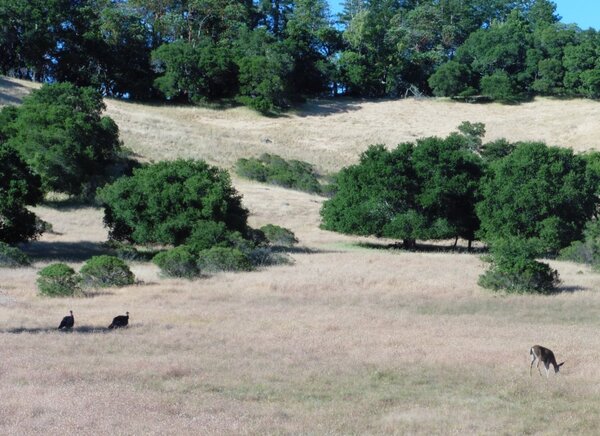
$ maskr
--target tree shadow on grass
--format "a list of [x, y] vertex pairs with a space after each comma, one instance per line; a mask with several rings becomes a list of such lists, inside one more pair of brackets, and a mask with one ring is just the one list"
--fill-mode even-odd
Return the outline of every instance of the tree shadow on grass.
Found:
[[566, 293], [574, 293], [587, 290], [590, 289], [585, 287], [575, 285], [573, 286], [557, 286], [555, 294]]
[[46, 241], [34, 241], [19, 247], [24, 252], [34, 261], [58, 261], [81, 262], [85, 261], [94, 256], [106, 254], [111, 254], [112, 250], [104, 245], [103, 243], [86, 241], [64, 242], [58, 241], [54, 242]]
[[14, 82], [5, 79], [0, 76], [0, 104], [18, 104], [22, 103], [22, 96], [18, 97], [9, 94], [3, 91], [5, 90], [18, 89], [23, 93], [23, 96], [28, 94], [29, 90], [24, 86]]
[[54, 209], [67, 212], [71, 212], [89, 208], [99, 208], [99, 206], [92, 201], [90, 201], [74, 197], [71, 197], [63, 199], [46, 199], [41, 205]]
[[298, 254], [324, 254], [339, 253], [344, 250], [327, 249], [319, 248], [311, 248], [304, 246], [291, 246], [272, 245], [271, 249], [273, 253]]
[[59, 330], [55, 327], [51, 327], [41, 328], [43, 327], [30, 328], [24, 327], [8, 329], [4, 330], [0, 330], [0, 333], [19, 334], [34, 334], [56, 332], [62, 334], [96, 334], [105, 333], [112, 330], [106, 327], [90, 326], [84, 325], [75, 327], [69, 330]]
[[435, 244], [421, 243], [409, 249], [403, 247], [402, 243], [392, 243], [360, 242], [352, 244], [358, 247], [363, 248], [377, 250], [381, 250], [398, 251], [420, 253], [453, 253], [458, 254], [462, 253], [477, 254], [488, 253], [488, 247], [473, 247], [469, 248], [462, 246]]
[[361, 100], [341, 98], [339, 99], [311, 100], [297, 107], [294, 113], [300, 117], [324, 117], [342, 113], [347, 113], [360, 110], [362, 101]]
[[300, 254], [312, 254], [326, 252], [322, 250], [299, 246], [287, 246], [275, 245], [271, 248], [273, 252], [277, 253]]

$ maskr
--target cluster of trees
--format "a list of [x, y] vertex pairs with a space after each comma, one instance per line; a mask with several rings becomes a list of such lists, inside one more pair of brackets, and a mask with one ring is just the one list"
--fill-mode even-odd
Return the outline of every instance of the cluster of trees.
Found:
[[159, 98], [191, 102], [234, 99], [262, 111], [284, 107], [307, 96], [345, 94], [365, 97], [400, 96], [415, 86], [423, 93], [452, 96], [483, 94], [495, 99], [509, 101], [533, 95], [582, 95], [594, 98], [600, 96], [600, 74], [596, 68], [600, 41], [597, 32], [561, 24], [555, 12], [555, 4], [548, 0], [345, 0], [343, 11], [334, 21], [325, 0], [119, 0], [4, 0], [0, 6], [0, 72], [41, 81], [68, 81], [81, 86], [93, 86], [105, 95], [138, 99]]
[[565, 26], [559, 22], [551, 5], [537, 2], [529, 15], [514, 11], [503, 21], [473, 32], [457, 50], [452, 59], [439, 67], [427, 80], [434, 94], [442, 96], [460, 96], [483, 95], [495, 100], [508, 102], [521, 100], [536, 95], [600, 97], [600, 67], [599, 61], [600, 35], [594, 30], [582, 31], [574, 26]]
[[250, 270], [257, 266], [288, 262], [287, 257], [271, 250], [272, 245], [293, 245], [297, 241], [291, 232], [276, 226], [266, 226], [264, 230], [251, 228], [247, 223], [248, 211], [241, 205], [241, 197], [232, 186], [228, 172], [208, 165], [203, 161], [178, 160], [148, 165], [134, 170], [131, 176], [123, 177], [99, 190], [98, 197], [105, 209], [104, 222], [109, 229], [109, 235], [112, 240], [144, 245], [175, 247], [159, 253], [152, 259], [166, 275], [191, 278], [206, 272], [221, 270]]
[[343, 169], [337, 177], [337, 192], [333, 198], [325, 202], [321, 212], [325, 229], [351, 234], [380, 236], [404, 240], [404, 247], [413, 248], [417, 239], [426, 240], [457, 238], [484, 240], [491, 248], [492, 269], [480, 280], [484, 286], [520, 291], [531, 289], [543, 292], [554, 289], [558, 276], [547, 266], [536, 261], [536, 256], [555, 255], [575, 241], [583, 239], [586, 225], [597, 216], [599, 178], [598, 154], [575, 155], [571, 150], [547, 146], [543, 143], [529, 142], [512, 144], [504, 140], [482, 144], [483, 124], [462, 123], [460, 131], [445, 138], [426, 138], [413, 143], [404, 143], [391, 150], [379, 145], [372, 146], [362, 154], [359, 163]]
[[[132, 165], [123, 153], [116, 124], [109, 118], [100, 115], [104, 107], [100, 93], [93, 89], [63, 83], [44, 86], [27, 97], [21, 107], [5, 107], [0, 112], [0, 265], [27, 265], [26, 257], [9, 245], [36, 238], [44, 229], [45, 224], [26, 208], [42, 201], [46, 192], [61, 192], [80, 199], [100, 202], [105, 210], [104, 222], [118, 254], [129, 256], [138, 254], [132, 245], [176, 247], [169, 251], [159, 253], [154, 260], [166, 274], [191, 277], [207, 271], [224, 270], [250, 270], [258, 266], [289, 262], [287, 255], [271, 250], [275, 246], [290, 246], [298, 241], [289, 230], [271, 225], [256, 230], [247, 225], [248, 211], [241, 205], [241, 197], [232, 186], [228, 172], [211, 166], [202, 161], [179, 160], [148, 165]], [[120, 278], [130, 283], [133, 279], [123, 271], [121, 260], [109, 257], [95, 260], [77, 276], [71, 268], [60, 264], [49, 267], [42, 281], [47, 286], [46, 295], [60, 295], [81, 278], [95, 286], [115, 285]]]

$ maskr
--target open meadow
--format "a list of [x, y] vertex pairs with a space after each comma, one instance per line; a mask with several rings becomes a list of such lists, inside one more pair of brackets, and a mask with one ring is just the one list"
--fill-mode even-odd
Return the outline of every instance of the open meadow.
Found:
[[[254, 227], [272, 223], [292, 229], [301, 243], [291, 254], [295, 264], [246, 273], [221, 273], [192, 281], [161, 278], [153, 264], [134, 262], [130, 265], [138, 281], [135, 285], [93, 292], [82, 298], [43, 298], [36, 295], [36, 274], [43, 266], [61, 259], [78, 269], [88, 257], [102, 253], [107, 236], [100, 208], [71, 206], [35, 207], [36, 214], [53, 225], [53, 231], [22, 248], [35, 260], [32, 268], [0, 270], [0, 434], [49, 435], [76, 434], [80, 435], [317, 434], [596, 434], [600, 420], [600, 275], [572, 262], [552, 262], [563, 280], [561, 293], [551, 296], [518, 296], [494, 294], [476, 285], [485, 266], [478, 253], [450, 252], [444, 244], [414, 253], [388, 248], [389, 241], [344, 236], [318, 229], [322, 197], [233, 178]], [[184, 107], [152, 106], [109, 100], [107, 113], [118, 123], [124, 144], [144, 160], [196, 158], [230, 169], [236, 159], [269, 152], [310, 162], [325, 173], [356, 161], [368, 144], [379, 142], [391, 145], [429, 135], [446, 136], [463, 121], [486, 123], [486, 139], [537, 139], [581, 151], [600, 148], [600, 104], [587, 100], [539, 100], [516, 106], [458, 104], [444, 100], [408, 100], [396, 101], [319, 101], [277, 118], [264, 118], [244, 108], [218, 110]], [[558, 375], [529, 377], [529, 348], [536, 343], [553, 349], [559, 362], [566, 361]], [[29, 83], [0, 77], [0, 105], [17, 103], [33, 86]], [[105, 329], [114, 316], [130, 311], [130, 328], [114, 332]], [[71, 333], [55, 331], [61, 319], [72, 308], [76, 325]]]

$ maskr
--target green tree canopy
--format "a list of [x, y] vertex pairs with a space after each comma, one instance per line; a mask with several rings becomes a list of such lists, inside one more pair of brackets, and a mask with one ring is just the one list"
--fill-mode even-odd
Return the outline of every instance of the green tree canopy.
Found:
[[600, 39], [596, 30], [584, 30], [560, 23], [555, 2], [543, 0], [346, 0], [336, 23], [332, 18], [326, 0], [77, 0], [5, 0], [0, 3], [0, 72], [39, 81], [68, 81], [80, 86], [91, 86], [106, 95], [131, 99], [166, 98], [193, 102], [231, 97], [262, 112], [282, 109], [307, 97], [344, 94], [362, 97], [399, 97], [411, 92], [449, 96], [484, 95], [496, 100], [511, 102], [538, 94], [600, 97], [600, 80], [596, 71]]
[[210, 225], [210, 222], [222, 223], [228, 231], [247, 234], [249, 230], [247, 224], [248, 211], [241, 205], [241, 197], [232, 186], [227, 172], [208, 165], [204, 161], [182, 160], [163, 162], [136, 169], [131, 177], [124, 177], [100, 190], [98, 196], [104, 205], [105, 213], [104, 222], [109, 229], [111, 238], [117, 240], [126, 240], [141, 244], [166, 244], [181, 245], [192, 235], [198, 226]]
[[[382, 145], [372, 145], [361, 155], [359, 163], [342, 169], [337, 176], [337, 191], [335, 196], [324, 203], [321, 213], [323, 220], [323, 228], [349, 234], [384, 236], [385, 228], [397, 214], [407, 213], [416, 207], [417, 181], [412, 164], [413, 144], [405, 143], [390, 151]], [[398, 232], [398, 237], [404, 239], [416, 239], [410, 231]]]
[[35, 173], [39, 174], [44, 189], [76, 195], [80, 195], [99, 183], [99, 179], [104, 177], [107, 167], [116, 161], [121, 150], [117, 126], [111, 118], [100, 116], [105, 107], [102, 97], [98, 92], [90, 88], [79, 88], [67, 83], [43, 86], [24, 99], [23, 104], [17, 110], [11, 109], [13, 121], [3, 130], [8, 137], [7, 142], [15, 148]]
[[[448, 237], [462, 237], [470, 242], [475, 239], [475, 234], [479, 227], [479, 222], [475, 210], [475, 205], [478, 200], [480, 179], [483, 175], [484, 169], [482, 159], [471, 151], [471, 143], [469, 137], [459, 134], [453, 134], [445, 139], [435, 138], [428, 138], [418, 141], [413, 156], [414, 166], [420, 185], [418, 200], [419, 205], [426, 213], [430, 222], [443, 222], [447, 233], [435, 234], [431, 235], [434, 239]], [[474, 128], [482, 128], [482, 125], [469, 125]]]
[[362, 154], [359, 163], [343, 169], [337, 176], [337, 191], [334, 197], [324, 203], [321, 213], [323, 220], [323, 228], [349, 234], [383, 236], [403, 240], [406, 246], [413, 246], [416, 239], [442, 239], [460, 236], [472, 241], [480, 224], [475, 213], [479, 181], [483, 172], [482, 160], [469, 149], [468, 139], [462, 135], [454, 134], [445, 139], [433, 138], [420, 139], [416, 144], [405, 143], [390, 151], [381, 145], [372, 146]]
[[587, 170], [586, 160], [580, 156], [574, 155], [571, 150], [554, 147], [549, 147], [542, 143], [521, 143], [506, 157], [491, 162], [489, 173], [481, 187], [482, 200], [477, 207], [477, 212], [481, 222], [481, 237], [487, 241], [516, 237], [524, 239], [539, 239], [546, 251], [555, 252], [569, 245], [572, 241], [581, 239], [586, 222], [593, 216], [597, 202], [596, 193], [599, 179]]
[[155, 81], [155, 86], [169, 99], [182, 99], [192, 102], [197, 102], [235, 96], [237, 89], [237, 66], [234, 62], [231, 50], [225, 46], [217, 44], [206, 37], [195, 43], [180, 40], [172, 43], [162, 45], [151, 54], [157, 72], [162, 73]]

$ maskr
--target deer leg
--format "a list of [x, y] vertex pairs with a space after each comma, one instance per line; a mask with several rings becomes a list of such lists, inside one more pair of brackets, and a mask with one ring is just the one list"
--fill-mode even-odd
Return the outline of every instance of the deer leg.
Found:
[[532, 375], [532, 368], [534, 363], [536, 359], [535, 355], [532, 355], [531, 359], [530, 370], [530, 378]]
[[549, 378], [549, 364], [550, 363], [546, 362], [544, 364], [546, 371], [547, 378]]
[[536, 366], [540, 375], [541, 377], [542, 375], [540, 367], [540, 361], [538, 358], [537, 364]]

